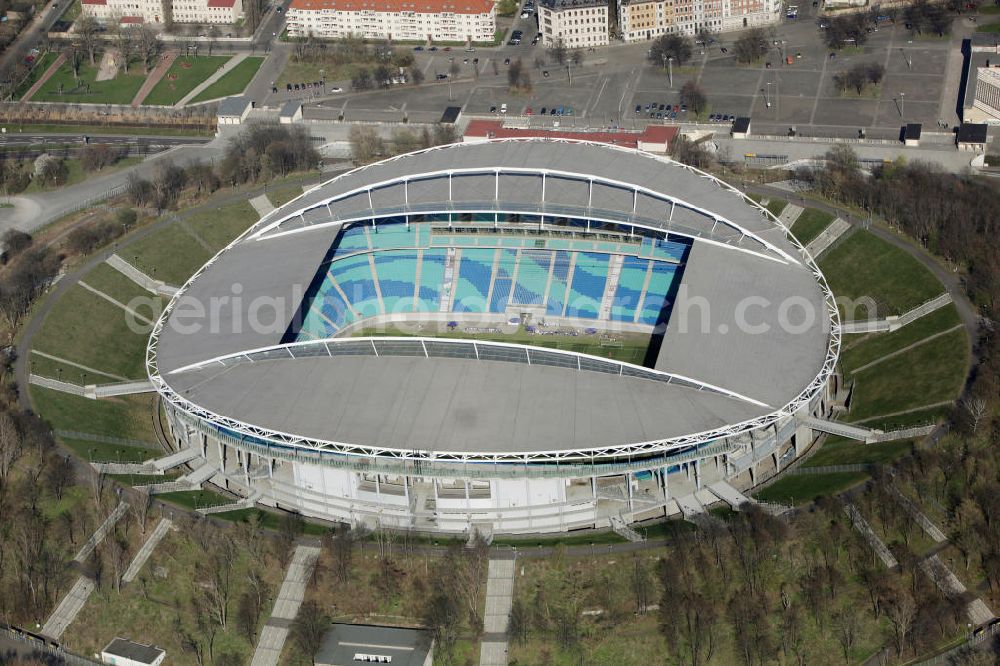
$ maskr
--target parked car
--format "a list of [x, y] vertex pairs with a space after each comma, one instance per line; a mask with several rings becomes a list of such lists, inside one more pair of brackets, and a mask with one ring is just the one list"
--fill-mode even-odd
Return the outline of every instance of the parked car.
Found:
[[435, 76], [437, 80], [444, 80], [448, 78], [448, 75], [445, 73], [439, 73]]
[[340, 93], [344, 90], [340, 87], [333, 87], [331, 88], [330, 88], [329, 92], [334, 93]]
[[529, 116], [533, 115], [533, 112], [532, 107], [528, 106], [524, 111], [524, 115]]
[[415, 46], [413, 50], [417, 52], [420, 52], [424, 50], [424, 47], [422, 46]]
[[286, 86], [286, 91], [292, 91], [293, 88], [291, 83], [287, 83]]
[[510, 63], [510, 59], [509, 57], [504, 59], [504, 65], [509, 65]]
[[547, 113], [547, 107], [541, 107], [540, 114], [541, 115], [546, 115]]
[[435, 46], [431, 46], [426, 49], [430, 52], [435, 52], [439, 49]]
[[545, 77], [549, 77], [549, 75], [550, 75], [548, 70], [543, 70], [543, 76]]
[[497, 113], [497, 107], [495, 106], [491, 106], [490, 109], [490, 113]]
[[506, 103], [502, 103], [500, 109], [500, 113], [502, 114], [506, 114], [508, 109], [508, 105]]
[[641, 113], [642, 108], [641, 105], [636, 105], [635, 108], [635, 113], [637, 114]]

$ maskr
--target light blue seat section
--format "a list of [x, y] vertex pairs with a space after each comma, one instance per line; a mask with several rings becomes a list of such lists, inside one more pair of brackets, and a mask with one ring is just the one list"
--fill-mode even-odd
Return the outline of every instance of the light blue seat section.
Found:
[[390, 250], [376, 253], [374, 257], [378, 281], [383, 301], [384, 312], [389, 314], [396, 313], [412, 312], [414, 308], [415, 279], [417, 274], [418, 256], [416, 250]]
[[441, 288], [443, 283], [446, 258], [446, 250], [434, 250], [424, 250], [419, 281], [419, 290], [416, 307], [418, 311], [429, 312], [439, 311], [440, 307]]
[[520, 258], [516, 281], [514, 285], [512, 304], [527, 305], [543, 305], [546, 287], [549, 279], [552, 253], [547, 251], [522, 250]]
[[372, 247], [377, 250], [400, 248], [412, 248], [418, 246], [418, 229], [416, 225], [408, 227], [404, 221], [394, 221], [379, 221], [376, 226], [368, 228], [368, 234]]
[[318, 313], [315, 309], [311, 309], [304, 315], [302, 326], [300, 330], [303, 333], [314, 338], [324, 338], [332, 336], [338, 329], [325, 320]]
[[573, 277], [566, 312], [566, 316], [598, 319], [600, 306], [606, 286], [609, 255], [582, 252], [577, 254]]
[[642, 297], [642, 289], [644, 285], [650, 260], [627, 256], [624, 259], [612, 303], [610, 318], [616, 321], [634, 322]]
[[365, 253], [333, 262], [330, 266], [329, 272], [338, 283], [356, 312], [363, 317], [368, 317], [378, 315], [380, 310], [376, 288], [369, 261], [369, 254]]
[[345, 301], [327, 277], [314, 299], [312, 309], [317, 310], [322, 313], [324, 317], [338, 327], [342, 327], [354, 321], [354, 317]]
[[640, 250], [640, 255], [644, 257], [648, 257], [656, 259], [663, 259], [675, 262], [682, 262], [690, 245], [690, 241], [685, 241], [677, 240], [675, 238], [661, 239], [644, 238]]
[[345, 229], [342, 229], [335, 243], [336, 249], [333, 254], [334, 258], [355, 252], [369, 249], [368, 237], [365, 231], [365, 226], [371, 226], [366, 223], [357, 223]]
[[566, 302], [567, 282], [571, 261], [571, 254], [561, 250], [556, 252], [552, 270], [552, 275], [546, 307], [546, 313], [555, 316], [561, 316]]
[[502, 249], [497, 267], [490, 303], [490, 312], [497, 313], [505, 312], [512, 287], [512, 279], [516, 265], [518, 251], [509, 249]]
[[487, 299], [493, 271], [493, 265], [496, 251], [492, 249], [479, 249], [467, 248], [462, 250], [454, 293], [455, 294], [452, 308], [454, 312], [484, 313], [487, 309]]
[[666, 299], [681, 269], [676, 265], [664, 262], [653, 262], [652, 272], [639, 315], [639, 322], [650, 325], [655, 325], [665, 304]]

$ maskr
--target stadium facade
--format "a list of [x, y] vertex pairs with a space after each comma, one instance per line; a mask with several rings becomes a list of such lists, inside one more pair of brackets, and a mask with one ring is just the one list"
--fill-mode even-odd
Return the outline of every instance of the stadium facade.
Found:
[[839, 321], [832, 295], [811, 257], [774, 217], [736, 189], [698, 170], [636, 150], [577, 141], [529, 139], [442, 146], [355, 169], [313, 188], [267, 216], [205, 265], [174, 297], [150, 335], [148, 373], [163, 398], [176, 447], [195, 449], [213, 482], [265, 505], [355, 524], [448, 533], [539, 533], [614, 526], [671, 515], [753, 487], [779, 472], [810, 444], [814, 435], [801, 419], [829, 414], [830, 382], [839, 349]]

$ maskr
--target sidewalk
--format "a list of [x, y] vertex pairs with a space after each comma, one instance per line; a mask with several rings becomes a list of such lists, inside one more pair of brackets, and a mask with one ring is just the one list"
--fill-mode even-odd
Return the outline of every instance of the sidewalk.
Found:
[[161, 80], [179, 55], [179, 51], [168, 51], [162, 57], [160, 61], [148, 75], [142, 86], [136, 94], [131, 103], [131, 107], [137, 107], [141, 105], [144, 100]]
[[220, 68], [175, 104], [173, 108], [181, 108], [198, 95], [228, 73], [249, 56], [246, 54], [239, 54], [235, 55]]
[[22, 101], [30, 101], [31, 97], [52, 77], [59, 68], [66, 61], [66, 57], [65, 53], [61, 53], [56, 59], [42, 75], [29, 89], [22, 98]]

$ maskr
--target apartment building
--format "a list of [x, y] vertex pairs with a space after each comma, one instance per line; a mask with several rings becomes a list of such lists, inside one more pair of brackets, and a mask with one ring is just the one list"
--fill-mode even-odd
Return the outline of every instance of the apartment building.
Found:
[[551, 47], [560, 41], [569, 49], [603, 46], [609, 44], [609, 26], [608, 5], [606, 1], [598, 0], [541, 0], [538, 5], [539, 30], [542, 34], [542, 44]]
[[107, 22], [116, 18], [123, 23], [137, 23], [162, 24], [168, 15], [177, 23], [232, 24], [243, 18], [243, 7], [242, 0], [81, 0], [82, 13], [90, 15], [103, 22]]
[[287, 14], [287, 27], [290, 36], [313, 36], [323, 38], [340, 38], [352, 35], [370, 39], [437, 41], [488, 42], [493, 40], [496, 27], [495, 7], [492, 0], [293, 0]]
[[628, 42], [648, 40], [666, 34], [679, 34], [694, 35], [703, 29], [712, 32], [727, 32], [775, 24], [781, 21], [781, 0], [619, 0], [620, 27], [623, 39]]

